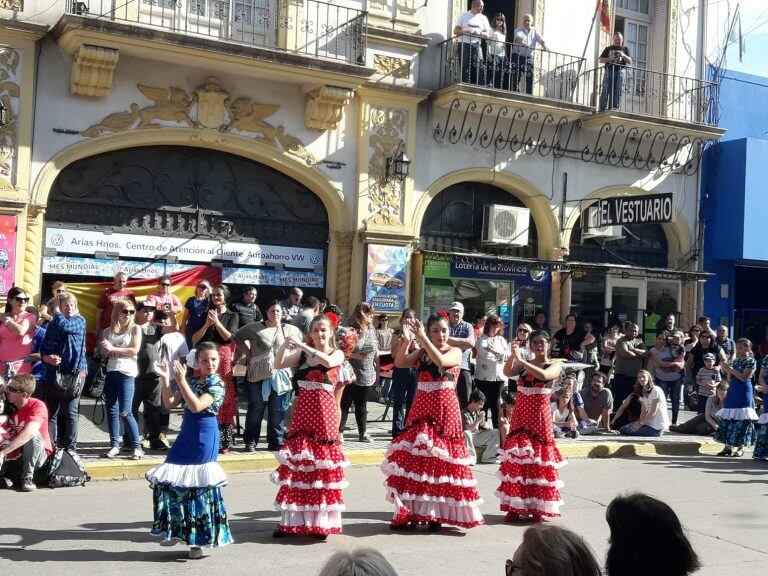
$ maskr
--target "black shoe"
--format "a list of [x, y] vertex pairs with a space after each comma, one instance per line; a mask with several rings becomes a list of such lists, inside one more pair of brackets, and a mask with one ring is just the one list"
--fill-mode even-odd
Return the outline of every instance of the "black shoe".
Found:
[[268, 451], [273, 452], [278, 451], [282, 449], [282, 445], [269, 445], [268, 447]]
[[328, 536], [329, 535], [323, 534], [313, 534], [313, 537], [318, 540], [321, 541], [326, 541]]
[[441, 523], [439, 522], [430, 521], [429, 523], [428, 521], [428, 530], [431, 532], [438, 532], [441, 528]]
[[273, 531], [273, 535], [272, 533], [273, 538], [281, 538], [287, 535], [286, 533], [279, 528], [278, 528]]
[[158, 440], [151, 440], [149, 443], [149, 449], [155, 451], [166, 451], [169, 449], [167, 445]]
[[256, 448], [254, 443], [250, 442], [244, 445], [243, 451], [247, 453], [252, 453], [256, 451]]
[[732, 450], [730, 447], [726, 447], [720, 452], [715, 455], [719, 456], [723, 456], [725, 457], [732, 456]]

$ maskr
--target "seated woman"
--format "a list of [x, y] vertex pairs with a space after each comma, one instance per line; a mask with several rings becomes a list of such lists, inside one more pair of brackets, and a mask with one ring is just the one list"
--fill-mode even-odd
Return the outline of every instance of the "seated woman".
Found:
[[685, 434], [689, 434], [710, 436], [718, 429], [720, 418], [715, 415], [722, 408], [729, 385], [727, 382], [720, 382], [715, 389], [715, 395], [708, 397], [704, 413], [697, 415], [681, 425], [670, 425], [670, 431]]
[[612, 429], [617, 420], [629, 406], [633, 397], [637, 398], [642, 406], [639, 416], [635, 419], [630, 419], [629, 423], [618, 429], [622, 435], [659, 437], [669, 428], [666, 399], [661, 388], [653, 384], [652, 374], [645, 370], [641, 370], [638, 374], [633, 393], [623, 402], [612, 421]]

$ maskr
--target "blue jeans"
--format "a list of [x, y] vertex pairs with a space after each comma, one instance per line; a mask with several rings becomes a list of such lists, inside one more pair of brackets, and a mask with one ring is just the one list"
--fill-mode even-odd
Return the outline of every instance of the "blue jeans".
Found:
[[662, 430], [658, 430], [646, 425], [641, 426], [638, 430], [634, 431], [630, 431], [630, 426], [634, 423], [630, 423], [620, 428], [619, 431], [622, 435], [636, 436], [651, 437], [658, 437], [662, 436]]
[[512, 90], [516, 92], [520, 92], [520, 78], [523, 73], [526, 81], [525, 91], [528, 95], [532, 94], [533, 78], [534, 66], [532, 57], [521, 55], [513, 55], [512, 56], [513, 67], [512, 72]]
[[656, 384], [661, 387], [671, 404], [672, 420], [672, 424], [677, 424], [680, 402], [681, 393], [683, 384], [684, 376], [682, 375], [675, 381], [662, 381], [657, 379]]
[[622, 94], [624, 79], [624, 68], [615, 66], [608, 66], [605, 70], [602, 88], [600, 97], [599, 110], [603, 111], [609, 108], [618, 109], [621, 107]]
[[275, 448], [282, 445], [285, 428], [285, 418], [287, 410], [290, 405], [290, 393], [279, 395], [272, 389], [267, 401], [263, 401], [262, 390], [262, 381], [257, 382], [247, 382], [248, 403], [243, 441], [247, 444], [252, 443], [257, 445], [260, 439], [262, 421], [266, 409], [267, 413], [267, 439], [268, 447]]
[[460, 42], [460, 57], [461, 79], [462, 83], [480, 84], [485, 85], [485, 68], [480, 43], [473, 44], [466, 42]]
[[44, 401], [48, 409], [49, 419], [49, 436], [58, 448], [75, 450], [77, 443], [80, 397], [74, 398], [67, 398], [55, 388], [52, 382], [46, 381], [44, 392]]
[[415, 397], [417, 390], [417, 379], [415, 370], [408, 368], [400, 368], [394, 367], [393, 371], [392, 386], [391, 390], [393, 411], [392, 432], [393, 437], [398, 436], [403, 430], [411, 406]]
[[108, 424], [111, 447], [119, 447], [120, 439], [120, 420], [122, 419], [130, 440], [133, 444], [133, 449], [141, 449], [137, 423], [132, 413], [132, 405], [135, 385], [134, 378], [117, 371], [108, 371], [105, 377], [105, 399], [108, 415]]

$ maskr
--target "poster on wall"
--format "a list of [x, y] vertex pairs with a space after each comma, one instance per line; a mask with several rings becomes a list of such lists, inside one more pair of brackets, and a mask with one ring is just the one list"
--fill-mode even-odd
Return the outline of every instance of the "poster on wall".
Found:
[[2, 215], [0, 217], [0, 293], [5, 294], [14, 284], [14, 278], [16, 243], [16, 216]]
[[366, 301], [370, 303], [377, 312], [400, 312], [405, 309], [406, 291], [406, 275], [408, 259], [408, 249], [404, 247], [368, 244], [366, 280]]

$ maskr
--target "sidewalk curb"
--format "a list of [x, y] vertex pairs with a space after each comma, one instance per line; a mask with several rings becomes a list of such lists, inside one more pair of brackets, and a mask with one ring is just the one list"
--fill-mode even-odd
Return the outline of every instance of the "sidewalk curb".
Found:
[[[617, 442], [613, 441], [560, 443], [558, 447], [563, 458], [625, 458], [643, 456], [680, 456], [713, 455], [722, 450], [722, 444], [709, 440], [699, 441], [667, 442]], [[86, 470], [93, 480], [115, 480], [143, 478], [147, 471], [163, 462], [165, 458], [153, 456], [138, 461], [122, 460], [102, 460], [86, 462]], [[225, 472], [231, 473], [242, 472], [264, 472], [276, 470], [278, 462], [273, 453], [263, 452], [254, 454], [231, 454], [220, 456], [218, 460]], [[377, 448], [362, 450], [351, 450], [344, 453], [352, 466], [371, 466], [380, 464], [386, 452], [386, 448]]]

